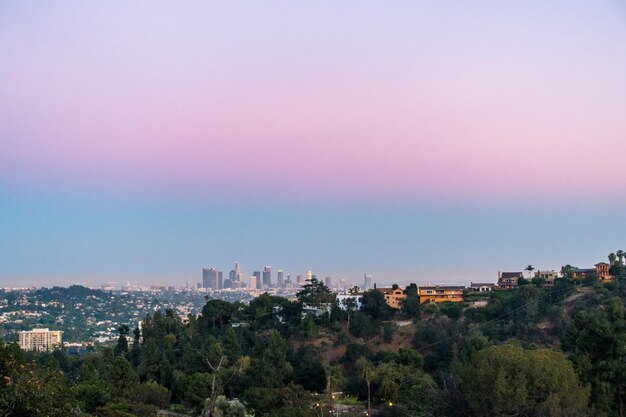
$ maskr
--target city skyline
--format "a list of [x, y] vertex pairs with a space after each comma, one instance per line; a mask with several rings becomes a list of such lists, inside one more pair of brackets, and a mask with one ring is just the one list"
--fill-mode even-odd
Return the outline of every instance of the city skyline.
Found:
[[37, 4], [14, 2], [0, 5], [0, 196], [0, 286], [16, 286], [138, 281], [199, 282], [202, 267], [221, 268], [227, 280], [232, 258], [246, 265], [242, 282], [264, 267], [271, 264], [296, 277], [312, 269], [321, 278], [360, 280], [365, 272], [390, 282], [465, 282], [495, 278], [498, 270], [519, 270], [529, 263], [546, 270], [570, 263], [584, 268], [604, 259], [609, 251], [624, 245], [626, 225], [625, 124], [626, 88], [626, 6], [614, 1], [576, 1], [446, 4], [351, 2], [232, 4], [192, 2], [180, 6], [165, 2], [88, 4], [76, 1]]

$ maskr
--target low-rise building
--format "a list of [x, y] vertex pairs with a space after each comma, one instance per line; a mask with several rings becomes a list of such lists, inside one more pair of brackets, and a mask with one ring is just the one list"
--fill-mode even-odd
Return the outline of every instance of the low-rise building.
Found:
[[420, 299], [420, 303], [431, 302], [442, 302], [446, 301], [455, 302], [462, 302], [463, 298], [464, 286], [441, 286], [438, 285], [434, 286], [426, 286], [417, 288]]
[[524, 277], [522, 272], [498, 272], [498, 283], [497, 285], [498, 289], [511, 289], [516, 288], [519, 284], [519, 279]]
[[540, 270], [535, 272], [534, 278], [539, 278], [544, 280], [540, 287], [545, 289], [554, 287], [559, 276], [559, 272], [552, 270], [546, 270], [542, 271]]
[[19, 331], [19, 345], [21, 349], [28, 351], [51, 351], [60, 348], [62, 344], [62, 337], [63, 331], [51, 331], [46, 328], [41, 329], [35, 329], [28, 331]]
[[360, 310], [362, 303], [362, 299], [363, 293], [358, 292], [356, 293], [344, 293], [336, 295], [336, 299], [338, 303], [339, 308], [343, 310], [347, 310], [347, 305], [346, 300], [353, 299], [355, 303], [353, 308], [356, 310]]
[[396, 309], [401, 309], [402, 301], [407, 297], [404, 293], [403, 289], [399, 288], [389, 288], [375, 288], [379, 291], [383, 293], [385, 300], [389, 306]]
[[591, 274], [595, 274], [597, 269], [593, 268], [572, 268], [570, 273], [571, 279], [576, 280], [581, 280], [586, 278]]
[[610, 266], [609, 264], [604, 262], [600, 262], [595, 265], [596, 274], [601, 281], [607, 281], [607, 282], [612, 280], [612, 276], [610, 274], [609, 270]]
[[480, 292], [489, 292], [493, 291], [496, 285], [497, 284], [491, 283], [475, 283], [473, 281], [468, 289], [469, 291]]

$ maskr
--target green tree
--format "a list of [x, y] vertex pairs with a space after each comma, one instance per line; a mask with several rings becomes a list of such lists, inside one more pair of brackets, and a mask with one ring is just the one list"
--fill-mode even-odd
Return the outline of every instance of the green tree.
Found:
[[399, 408], [414, 416], [433, 415], [436, 407], [439, 393], [436, 384], [429, 375], [418, 369], [411, 367], [387, 362], [381, 364], [376, 367], [374, 373], [377, 386], [376, 395], [379, 400], [390, 406]]
[[116, 355], [128, 353], [128, 343], [127, 336], [130, 330], [128, 325], [124, 324], [117, 329], [119, 333], [119, 337], [118, 342], [115, 348], [115, 353]]
[[293, 366], [293, 381], [297, 384], [302, 386], [309, 391], [320, 393], [326, 388], [326, 373], [324, 368], [315, 351], [314, 347], [310, 345], [305, 345], [297, 351], [292, 362]]
[[603, 411], [611, 415], [626, 415], [626, 358], [626, 313], [623, 300], [617, 297], [613, 297], [591, 311], [587, 308], [579, 310], [567, 326], [563, 341], [564, 348], [570, 352], [573, 361], [584, 382], [591, 384], [591, 399], [596, 409]]
[[391, 318], [393, 312], [387, 303], [382, 292], [375, 289], [367, 291], [363, 294], [361, 304], [362, 302], [361, 311], [363, 312], [375, 320], [387, 320]]
[[139, 377], [126, 358], [122, 356], [116, 356], [112, 366], [107, 375], [107, 383], [111, 388], [114, 395], [120, 397], [128, 398], [139, 383]]
[[574, 268], [572, 265], [567, 264], [561, 268], [561, 272], [564, 278], [571, 280], [572, 278], [572, 272]]
[[129, 355], [130, 361], [134, 368], [137, 368], [139, 365], [141, 357], [140, 336], [140, 331], [138, 327], [135, 327], [133, 334], [134, 335], [133, 342]]
[[478, 416], [509, 416], [513, 415], [534, 416], [569, 416], [585, 412], [590, 391], [581, 385], [571, 363], [562, 352], [547, 349], [525, 350], [521, 347], [510, 345], [488, 347], [477, 352], [467, 361], [460, 366], [461, 386], [470, 408]]
[[211, 337], [205, 344], [203, 350], [198, 350], [197, 352], [206, 366], [210, 374], [210, 382], [209, 395], [207, 396], [204, 408], [207, 416], [215, 416], [217, 412], [216, 409], [218, 398], [222, 393], [225, 385], [227, 381], [225, 375], [228, 365], [228, 354], [224, 351], [220, 342]]
[[170, 393], [168, 389], [154, 381], [148, 381], [136, 386], [132, 396], [135, 401], [153, 405], [159, 408], [165, 408], [169, 404], [170, 398]]
[[0, 409], [0, 416], [33, 417], [64, 417], [70, 415], [74, 403], [62, 372], [54, 362], [49, 362], [46, 366], [39, 367], [32, 361], [27, 359], [16, 345], [6, 345], [0, 342]]
[[329, 304], [333, 302], [335, 298], [335, 295], [324, 283], [313, 278], [309, 283], [305, 284], [301, 290], [296, 295], [298, 301], [309, 306], [315, 307], [319, 307], [325, 304]]
[[353, 314], [357, 307], [357, 302], [355, 297], [346, 297], [348, 298], [344, 298], [341, 302], [343, 308], [346, 312], [347, 322], [347, 327], [349, 330], [350, 326], [350, 321]]
[[401, 305], [401, 311], [408, 316], [413, 318], [420, 319], [420, 301], [416, 284], [411, 284], [406, 287], [404, 291], [406, 298], [402, 300]]
[[279, 393], [280, 401], [282, 405], [271, 414], [271, 417], [314, 417], [318, 415], [310, 408], [314, 400], [312, 394], [301, 386], [290, 381]]
[[355, 366], [356, 370], [360, 373], [366, 385], [367, 389], [367, 404], [368, 416], [371, 416], [371, 383], [376, 377], [375, 366], [374, 368], [373, 364], [366, 359], [362, 357], [356, 361]]
[[235, 314], [239, 309], [239, 305], [236, 303], [231, 303], [221, 300], [209, 300], [204, 306], [202, 310], [201, 316], [198, 321], [199, 325], [206, 330], [219, 330], [229, 323]]

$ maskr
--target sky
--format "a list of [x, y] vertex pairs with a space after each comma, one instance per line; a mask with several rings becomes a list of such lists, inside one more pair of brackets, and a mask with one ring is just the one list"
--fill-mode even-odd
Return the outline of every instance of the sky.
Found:
[[0, 6], [0, 286], [95, 284], [103, 282], [170, 283], [199, 282], [203, 266], [229, 271], [238, 260], [245, 274], [269, 265], [295, 275], [308, 271], [358, 282], [366, 272], [379, 282], [455, 283], [496, 280], [498, 270], [522, 270], [528, 263], [543, 269], [557, 269], [567, 263], [583, 267], [606, 259], [606, 254], [626, 247], [626, 6], [618, 0], [580, 1], [372, 2], [358, 1], [170, 2], [1, 1]]

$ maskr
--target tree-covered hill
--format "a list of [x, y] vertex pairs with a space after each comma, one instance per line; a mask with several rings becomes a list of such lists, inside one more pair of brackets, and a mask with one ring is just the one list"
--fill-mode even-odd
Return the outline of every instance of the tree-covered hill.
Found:
[[[580, 282], [560, 278], [554, 288], [542, 289], [539, 283], [528, 282], [514, 290], [496, 292], [482, 297], [488, 304], [476, 307], [469, 296], [467, 303], [418, 304], [413, 286], [406, 289], [408, 297], [400, 311], [391, 310], [377, 290], [365, 293], [362, 310], [342, 309], [325, 286], [315, 281], [302, 291], [296, 301], [263, 294], [248, 305], [211, 300], [205, 304], [200, 315], [181, 318], [171, 308], [146, 316], [141, 329], [119, 326], [119, 338], [115, 346], [77, 357], [58, 352], [39, 354], [22, 352], [14, 345], [0, 346], [0, 416], [156, 416], [159, 409], [190, 416], [327, 416], [332, 409], [345, 416], [358, 415], [369, 409], [373, 415], [392, 416], [599, 416], [616, 417], [625, 415], [626, 373], [626, 281], [618, 277], [612, 283]], [[307, 314], [314, 305], [326, 313]]]

